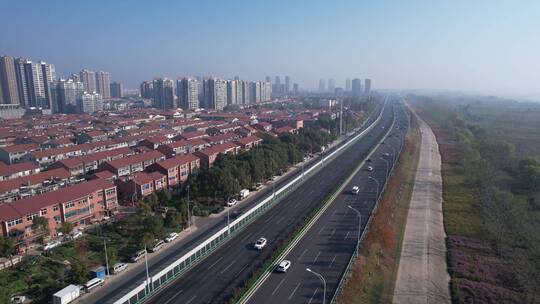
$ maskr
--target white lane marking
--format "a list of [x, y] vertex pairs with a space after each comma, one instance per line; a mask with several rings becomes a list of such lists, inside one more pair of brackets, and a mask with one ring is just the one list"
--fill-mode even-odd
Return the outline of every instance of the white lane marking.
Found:
[[285, 217], [281, 217], [280, 219], [275, 222], [276, 225], [280, 223], [284, 218]]
[[223, 259], [223, 256], [221, 257], [213, 263], [206, 269], [209, 270], [214, 266], [220, 261]]
[[240, 240], [240, 242], [243, 242], [250, 237], [251, 237], [251, 236], [253, 233], [254, 232], [250, 233]]
[[240, 272], [239, 270], [235, 276], [236, 277], [242, 273], [244, 269], [249, 265], [247, 264], [243, 266], [240, 270]]
[[309, 249], [305, 249], [298, 258], [297, 260], [300, 261], [305, 254], [308, 250]]
[[164, 304], [167, 304], [174, 300], [177, 296], [181, 294], [184, 290], [183, 289], [173, 295], [170, 299], [165, 302]]
[[288, 298], [290, 301], [291, 299], [292, 298], [299, 287], [301, 283], [299, 282], [294, 289]]
[[312, 304], [311, 303], [314, 297], [318, 290], [318, 289], [317, 287], [314, 291], [314, 292], [309, 301], [308, 304]]
[[268, 217], [268, 219], [263, 222], [266, 223], [270, 221], [273, 217]]
[[299, 205], [302, 203], [298, 203], [294, 206], [295, 210], [298, 206], [299, 208]]
[[273, 296], [282, 284], [284, 282], [285, 278], [283, 278], [273, 291], [272, 294]]
[[332, 231], [331, 236], [330, 234], [330, 238], [332, 238], [336, 230], [335, 227]]
[[324, 225], [319, 231], [318, 234], [319, 236], [321, 234], [325, 227]]
[[225, 268], [220, 272], [222, 274], [223, 273], [229, 268], [236, 262], [236, 259], [234, 260]]
[[348, 237], [350, 232], [348, 231], [344, 239], [345, 241]]
[[333, 213], [332, 212], [331, 217], [333, 217], [337, 211], [337, 209], [335, 209]]
[[336, 255], [334, 255], [334, 256], [328, 267], [331, 268], [336, 258]]
[[320, 255], [321, 252], [319, 251], [313, 262], [314, 263], [316, 263], [317, 260]]
[[192, 302], [197, 296], [193, 296], [191, 299], [186, 302], [186, 304], [188, 304]]

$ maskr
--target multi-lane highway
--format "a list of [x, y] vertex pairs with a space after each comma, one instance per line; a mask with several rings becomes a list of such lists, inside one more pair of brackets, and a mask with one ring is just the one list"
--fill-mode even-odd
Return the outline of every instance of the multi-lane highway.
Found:
[[[380, 121], [367, 135], [353, 144], [338, 157], [332, 160], [322, 169], [303, 183], [300, 187], [290, 193], [279, 203], [220, 248], [177, 280], [154, 296], [149, 303], [225, 303], [233, 294], [272, 254], [307, 218], [310, 213], [321, 203], [322, 199], [336, 187], [338, 182], [365, 158], [368, 152], [379, 142], [393, 122], [393, 111], [392, 106], [387, 106]], [[347, 242], [345, 246], [332, 249], [333, 251], [346, 252], [350, 255], [354, 243], [349, 240], [355, 240], [350, 231], [348, 237], [342, 236]], [[268, 245], [263, 251], [253, 250], [253, 243], [260, 237], [268, 238]], [[359, 197], [369, 197], [369, 187], [374, 187], [368, 183], [362, 187], [364, 191]], [[374, 160], [374, 166], [381, 167], [380, 162]], [[338, 228], [329, 232], [333, 238]], [[377, 170], [377, 179], [381, 173]], [[371, 194], [372, 201], [375, 194]], [[291, 270], [296, 269], [295, 264]], [[341, 229], [345, 229], [346, 223]]]
[[[381, 192], [388, 171], [401, 147], [403, 136], [407, 130], [399, 130], [399, 126], [407, 126], [404, 114], [401, 109], [396, 108], [397, 119], [394, 129], [389, 131], [390, 136], [374, 150], [357, 174], [345, 185], [344, 190], [324, 212], [321, 216], [284, 258], [292, 262], [291, 268], [285, 273], [271, 273], [253, 293], [247, 302], [252, 303], [322, 303], [326, 292], [326, 303], [329, 303], [336, 290], [338, 284], [355, 249], [359, 235], [359, 216], [350, 206], [360, 212], [361, 222], [360, 233], [365, 229], [375, 205], [377, 191]], [[357, 186], [361, 189], [357, 195], [351, 194], [352, 186]], [[369, 172], [365, 169], [369, 166], [373, 167], [375, 171]], [[317, 274], [307, 271], [308, 268]]]

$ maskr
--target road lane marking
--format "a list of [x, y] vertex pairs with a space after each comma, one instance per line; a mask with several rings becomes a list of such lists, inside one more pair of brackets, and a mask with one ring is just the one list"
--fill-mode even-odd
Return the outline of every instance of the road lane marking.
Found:
[[244, 269], [249, 265], [247, 264], [243, 266], [240, 270], [240, 272], [239, 270], [235, 276], [236, 277], [242, 273]]
[[314, 291], [314, 292], [309, 301], [308, 304], [312, 304], [311, 303], [314, 297], [318, 290], [318, 289], [317, 287]]
[[309, 249], [305, 249], [298, 258], [298, 261], [300, 261], [305, 254], [308, 250]]
[[184, 290], [183, 289], [173, 295], [170, 299], [165, 302], [164, 304], [167, 304], [174, 300], [177, 296], [181, 294]]
[[272, 294], [273, 296], [282, 284], [284, 282], [285, 278], [283, 278], [273, 291]]
[[240, 242], [244, 242], [247, 238], [251, 237], [251, 236], [253, 233], [254, 232], [250, 233], [240, 240]]
[[291, 298], [292, 298], [299, 287], [301, 283], [299, 282], [296, 286], [292, 292], [289, 296], [288, 299], [291, 300]]
[[346, 234], [345, 238], [344, 239], [345, 241], [348, 237], [350, 232], [348, 231]]
[[223, 273], [229, 268], [236, 262], [236, 259], [234, 260], [225, 268], [220, 272], [222, 274]]
[[297, 203], [294, 207], [295, 209], [302, 203], [298, 202], [300, 203]]
[[191, 303], [194, 299], [195, 300], [196, 297], [198, 297], [196, 295], [191, 298], [191, 299], [186, 302], [186, 304], [187, 304]]
[[333, 213], [332, 212], [331, 217], [333, 217], [337, 211], [337, 209], [335, 209]]
[[336, 258], [336, 255], [334, 255], [334, 256], [328, 267], [331, 268]]
[[276, 225], [280, 223], [284, 218], [285, 217], [281, 217], [280, 219], [275, 222]]
[[263, 222], [266, 223], [270, 221], [273, 217], [272, 215], [272, 217], [268, 217], [268, 219]]
[[335, 233], [336, 229], [334, 228], [332, 231], [332, 232], [330, 236], [331, 239]]
[[319, 230], [318, 235], [320, 235], [321, 234], [325, 227], [325, 225]]
[[321, 252], [319, 251], [313, 262], [314, 263], [316, 263], [317, 260], [320, 255]]
[[214, 266], [220, 261], [224, 258], [223, 256], [221, 257], [208, 267], [207, 270], [209, 270]]

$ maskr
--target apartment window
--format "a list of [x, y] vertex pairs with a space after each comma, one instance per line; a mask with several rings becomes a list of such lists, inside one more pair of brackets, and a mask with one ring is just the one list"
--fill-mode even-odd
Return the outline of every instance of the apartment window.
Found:
[[70, 202], [65, 205], [66, 209], [67, 209], [71, 208], [75, 206], [75, 203], [74, 202]]
[[111, 195], [116, 194], [116, 189], [114, 188], [110, 188], [112, 189], [107, 189], [106, 192], [106, 196], [110, 196]]
[[103, 197], [103, 192], [101, 191], [99, 191], [97, 195], [100, 199], [101, 198]]
[[8, 223], [8, 227], [12, 227], [22, 223], [22, 218], [19, 218], [8, 222], [7, 225]]
[[32, 220], [38, 216], [38, 214], [36, 213], [32, 214], [31, 214], [27, 216], [27, 221], [34, 221]]
[[150, 189], [150, 184], [143, 184], [145, 185], [141, 185], [143, 186], [141, 187], [143, 191]]
[[48, 209], [44, 208], [40, 210], [40, 216], [43, 216], [47, 214], [47, 210]]
[[61, 220], [60, 216], [54, 216], [53, 218], [56, 223], [60, 223], [61, 221]]
[[88, 200], [92, 200], [93, 199], [93, 195], [91, 195], [93, 194], [89, 195]]
[[53, 212], [60, 210], [59, 209], [59, 207], [57, 206], [53, 206]]

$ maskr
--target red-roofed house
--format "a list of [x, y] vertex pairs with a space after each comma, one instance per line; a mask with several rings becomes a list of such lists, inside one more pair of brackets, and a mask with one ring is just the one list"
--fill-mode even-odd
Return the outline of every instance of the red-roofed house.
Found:
[[133, 174], [133, 173], [143, 171], [147, 167], [157, 162], [165, 160], [165, 156], [160, 152], [156, 150], [152, 150], [152, 151], [131, 156], [102, 163], [99, 167], [99, 170], [107, 170], [113, 173], [119, 177], [121, 176]]
[[69, 222], [76, 226], [83, 226], [91, 223], [97, 220], [101, 220], [104, 216], [109, 215], [117, 209], [118, 203], [116, 189], [115, 185], [105, 180], [97, 179], [72, 186], [34, 196], [17, 201], [0, 205], [0, 217], [1, 235], [13, 238], [19, 243], [30, 243], [36, 236], [32, 228], [32, 222], [35, 217], [44, 217], [48, 220], [49, 226], [50, 236], [57, 236], [58, 230], [64, 222]]
[[221, 144], [210, 147], [196, 152], [194, 154], [201, 159], [201, 164], [207, 168], [211, 167], [220, 153], [225, 153], [223, 154], [230, 153], [237, 154], [240, 148], [240, 146], [230, 142]]
[[7, 202], [49, 191], [55, 190], [70, 183], [71, 174], [63, 168], [49, 170], [13, 179], [1, 181], [0, 184], [0, 202]]
[[167, 183], [169, 187], [174, 186], [187, 180], [189, 174], [194, 173], [192, 172], [200, 167], [200, 159], [192, 154], [187, 154], [174, 157], [153, 165], [148, 169], [151, 171], [156, 171], [166, 175], [167, 177]]
[[242, 147], [242, 149], [246, 151], [251, 149], [252, 148], [257, 146], [262, 143], [263, 140], [260, 138], [256, 136], [248, 136], [250, 137], [246, 137], [238, 139], [236, 142], [237, 143]]
[[159, 172], [154, 172], [150, 173], [144, 172], [136, 172], [132, 178], [124, 178], [117, 181], [119, 191], [122, 195], [125, 200], [134, 202], [141, 198], [151, 194], [159, 190], [167, 187], [166, 177], [167, 176]]
[[22, 144], [3, 147], [0, 147], [0, 160], [7, 164], [11, 164], [21, 162], [24, 157], [31, 152], [39, 150], [39, 146], [33, 143], [27, 144]]
[[191, 131], [193, 132], [188, 132], [182, 133], [173, 138], [175, 140], [182, 140], [180, 139], [187, 140], [201, 138], [202, 138], [206, 136], [206, 133], [202, 131]]
[[28, 162], [19, 163], [10, 165], [5, 165], [4, 163], [0, 163], [0, 181], [5, 180], [12, 179], [32, 174], [39, 173], [40, 169], [35, 164]]

